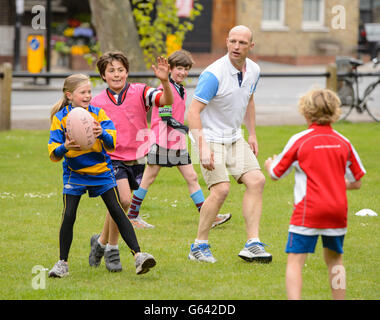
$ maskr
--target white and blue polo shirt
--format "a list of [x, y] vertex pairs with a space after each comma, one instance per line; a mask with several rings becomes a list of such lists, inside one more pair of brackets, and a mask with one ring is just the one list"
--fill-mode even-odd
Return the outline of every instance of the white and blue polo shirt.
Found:
[[203, 110], [200, 115], [205, 139], [210, 142], [227, 143], [232, 143], [242, 137], [241, 128], [244, 118], [249, 100], [251, 96], [255, 91], [260, 75], [260, 67], [250, 59], [246, 58], [246, 71], [243, 79], [241, 72], [233, 66], [227, 54], [210, 65], [203, 71], [199, 78], [197, 86], [195, 90], [194, 99], [208, 105]]

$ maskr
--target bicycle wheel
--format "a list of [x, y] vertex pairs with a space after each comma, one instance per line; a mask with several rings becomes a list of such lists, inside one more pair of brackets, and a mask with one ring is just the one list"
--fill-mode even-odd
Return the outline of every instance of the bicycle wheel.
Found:
[[346, 80], [342, 80], [338, 81], [338, 91], [337, 93], [341, 101], [341, 107], [342, 113], [338, 121], [346, 119], [353, 109], [354, 107], [355, 98], [355, 94], [354, 89], [352, 83]]
[[365, 99], [367, 99], [365, 108], [366, 108], [370, 116], [376, 121], [380, 121], [380, 90], [375, 90], [376, 87], [380, 82], [376, 82], [368, 86], [365, 91], [364, 94]]

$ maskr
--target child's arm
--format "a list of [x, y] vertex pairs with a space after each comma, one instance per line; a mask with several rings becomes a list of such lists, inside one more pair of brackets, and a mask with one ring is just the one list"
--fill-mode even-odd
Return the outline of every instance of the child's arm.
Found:
[[48, 147], [49, 157], [52, 161], [57, 162], [61, 160], [65, 154], [70, 150], [80, 150], [80, 146], [76, 144], [75, 140], [71, 140], [68, 136], [67, 132], [64, 132], [60, 122], [55, 116], [53, 120], [50, 131], [50, 137]]
[[265, 161], [264, 166], [272, 180], [276, 181], [277, 179], [274, 178], [271, 173], [271, 167], [274, 160], [277, 156], [278, 155], [274, 155], [272, 159], [272, 157], [270, 157]]
[[352, 190], [359, 189], [361, 188], [361, 184], [362, 184], [361, 180], [356, 181], [352, 182], [350, 182], [350, 181], [346, 179], [346, 189], [348, 190]]
[[115, 150], [116, 144], [116, 130], [113, 123], [108, 117], [102, 108], [100, 110], [98, 118], [98, 121], [94, 120], [94, 126], [93, 128], [94, 136], [102, 140], [105, 148], [106, 148], [108, 152], [112, 152]]
[[108, 149], [114, 149], [114, 141], [112, 135], [108, 133], [105, 129], [102, 128], [99, 122], [95, 121], [94, 120], [94, 125], [93, 129], [94, 135], [95, 137], [101, 139], [104, 143], [105, 147]]
[[64, 143], [59, 146], [52, 151], [50, 155], [51, 160], [56, 162], [61, 160], [66, 153], [70, 150], [74, 150], [79, 151], [81, 150], [80, 146], [76, 144], [75, 140], [70, 140], [67, 133], [65, 133], [66, 138]]
[[152, 68], [154, 72], [156, 77], [160, 80], [162, 84], [163, 92], [162, 96], [160, 98], [159, 102], [161, 106], [166, 105], [172, 105], [174, 100], [169, 80], [170, 67], [166, 59], [162, 57], [158, 57], [157, 60], [157, 66], [152, 64]]

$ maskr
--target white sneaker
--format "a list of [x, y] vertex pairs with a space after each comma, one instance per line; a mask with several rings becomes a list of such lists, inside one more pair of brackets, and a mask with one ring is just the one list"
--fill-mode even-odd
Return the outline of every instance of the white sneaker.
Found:
[[147, 253], [139, 253], [136, 258], [135, 263], [136, 270], [136, 274], [140, 275], [146, 273], [157, 264], [154, 258], [151, 254]]
[[214, 263], [217, 261], [213, 256], [210, 250], [210, 245], [205, 243], [202, 243], [198, 245], [192, 244], [190, 250], [188, 257], [190, 260], [204, 262]]
[[272, 260], [272, 256], [271, 254], [266, 252], [264, 248], [265, 244], [264, 244], [260, 242], [255, 242], [251, 243], [246, 243], [243, 249], [240, 251], [239, 256], [240, 257], [245, 260], [249, 262], [253, 262], [254, 261], [264, 263], [270, 263]]
[[231, 219], [231, 214], [229, 213], [225, 214], [218, 214], [216, 218], [211, 227], [212, 228], [213, 228], [222, 224], [226, 222]]
[[65, 276], [69, 275], [68, 268], [68, 264], [63, 261], [64, 260], [59, 260], [53, 267], [49, 272], [48, 275], [50, 277], [57, 277], [61, 278]]
[[130, 218], [130, 222], [131, 222], [134, 228], [139, 229], [147, 229], [154, 228], [155, 226], [150, 224], [145, 221], [139, 216], [135, 217], [137, 218]]

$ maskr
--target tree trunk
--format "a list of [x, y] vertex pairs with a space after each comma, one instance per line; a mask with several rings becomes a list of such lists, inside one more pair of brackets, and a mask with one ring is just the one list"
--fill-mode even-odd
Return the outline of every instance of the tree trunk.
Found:
[[139, 38], [132, 11], [130, 1], [122, 0], [91, 0], [89, 1], [92, 14], [92, 22], [95, 28], [100, 44], [101, 51], [104, 53], [110, 50], [115, 50], [122, 51], [127, 57], [130, 63], [130, 71], [141, 71], [146, 70], [146, 67], [143, 56], [143, 52], [139, 43]]

